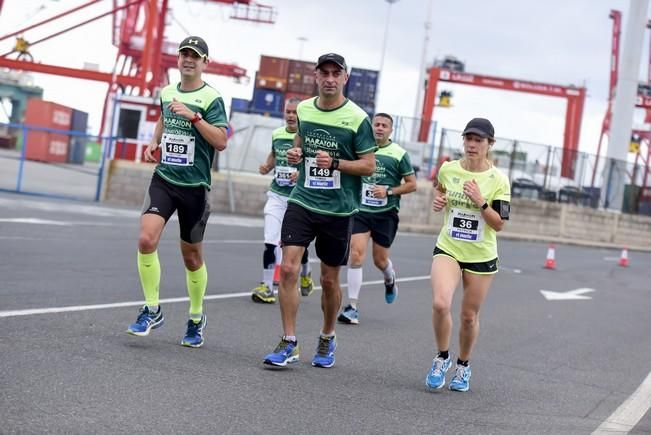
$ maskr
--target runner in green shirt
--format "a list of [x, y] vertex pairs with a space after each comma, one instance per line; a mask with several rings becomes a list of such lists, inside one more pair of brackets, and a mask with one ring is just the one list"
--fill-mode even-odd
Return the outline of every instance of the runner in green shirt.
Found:
[[161, 272], [157, 249], [162, 232], [168, 220], [176, 210], [178, 216], [181, 240], [180, 247], [186, 270], [186, 280], [190, 303], [189, 316], [186, 333], [181, 342], [183, 346], [198, 347], [203, 346], [206, 317], [203, 311], [203, 301], [207, 285], [207, 273], [202, 254], [202, 241], [209, 214], [208, 191], [211, 185], [210, 167], [216, 150], [221, 151], [225, 149], [227, 140], [226, 132], [227, 120], [221, 95], [202, 80], [202, 73], [208, 63], [208, 46], [202, 38], [192, 35], [180, 43], [177, 64], [181, 74], [181, 83], [166, 86], [161, 92], [161, 116], [156, 125], [152, 140], [144, 153], [145, 161], [156, 162], [154, 152], [161, 147], [161, 162], [157, 165], [145, 198], [140, 224], [137, 264], [145, 301], [136, 321], [128, 327], [127, 333], [137, 336], [147, 336], [150, 331], [163, 325], [164, 317], [159, 305], [159, 288]]
[[438, 184], [434, 191], [433, 211], [445, 211], [444, 223], [439, 235], [433, 254], [431, 277], [433, 296], [433, 326], [438, 353], [426, 378], [426, 385], [433, 389], [443, 388], [445, 381], [445, 375], [451, 364], [449, 347], [452, 324], [451, 308], [454, 292], [459, 282], [463, 277], [463, 294], [459, 338], [460, 346], [455, 373], [448, 388], [457, 391], [468, 391], [471, 372], [468, 361], [479, 332], [479, 313], [498, 267], [496, 233], [502, 230], [510, 212], [510, 184], [508, 178], [492, 165], [488, 157], [488, 152], [495, 141], [494, 129], [489, 120], [482, 118], [473, 118], [467, 125], [463, 132], [464, 155], [462, 159], [444, 163], [438, 173]]
[[353, 233], [351, 239], [351, 253], [347, 271], [348, 295], [349, 302], [337, 318], [339, 322], [347, 324], [359, 324], [358, 300], [363, 278], [362, 264], [365, 258], [369, 238], [373, 238], [373, 260], [376, 267], [383, 272], [385, 283], [385, 301], [391, 304], [397, 296], [398, 289], [393, 265], [389, 257], [389, 251], [397, 232], [399, 219], [398, 214], [401, 196], [415, 191], [417, 187], [416, 177], [408, 152], [390, 139], [393, 128], [393, 118], [385, 113], [376, 113], [373, 119], [373, 130], [378, 149], [375, 154], [376, 162], [376, 171], [371, 177], [362, 177], [361, 205], [360, 212], [354, 216]]
[[280, 277], [279, 297], [284, 334], [276, 349], [264, 358], [264, 364], [282, 367], [299, 360], [299, 350], [296, 338], [296, 321], [299, 299], [296, 289], [300, 260], [306, 247], [315, 239], [316, 254], [321, 259], [321, 272], [323, 324], [312, 366], [327, 367], [334, 366], [336, 345], [335, 330], [336, 317], [341, 303], [341, 290], [339, 282], [339, 268], [347, 263], [353, 216], [358, 211], [361, 192], [361, 176], [371, 176], [375, 169], [375, 143], [370, 122], [365, 112], [342, 94], [348, 76], [345, 60], [341, 55], [330, 53], [321, 56], [317, 61], [315, 73], [319, 96], [301, 102], [298, 106], [299, 129], [294, 148], [287, 153], [289, 164], [299, 163], [299, 175], [296, 186], [290, 196], [281, 231], [283, 255]]
[[[278, 128], [272, 132], [272, 143], [271, 150], [264, 163], [260, 165], [259, 172], [264, 175], [274, 170], [274, 177], [271, 183], [264, 209], [264, 237], [265, 249], [263, 253], [263, 279], [260, 284], [252, 290], [252, 298], [253, 302], [270, 303], [276, 303], [276, 298], [273, 287], [275, 269], [281, 260], [280, 245], [282, 221], [288, 205], [288, 199], [295, 185], [298, 174], [298, 165], [290, 165], [287, 160], [287, 151], [292, 148], [298, 125], [298, 121], [296, 109], [301, 100], [297, 98], [291, 98], [285, 102], [284, 114], [286, 125]], [[314, 286], [311, 274], [307, 248], [301, 260], [300, 288], [302, 296], [308, 296], [313, 292]]]

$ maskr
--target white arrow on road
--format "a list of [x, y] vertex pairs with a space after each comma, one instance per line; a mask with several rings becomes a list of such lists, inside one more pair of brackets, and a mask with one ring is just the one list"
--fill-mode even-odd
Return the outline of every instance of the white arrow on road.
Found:
[[591, 296], [585, 296], [584, 293], [590, 293], [596, 290], [589, 288], [580, 288], [578, 289], [572, 290], [565, 292], [559, 292], [544, 290], [540, 290], [543, 296], [548, 300], [587, 300], [592, 299]]

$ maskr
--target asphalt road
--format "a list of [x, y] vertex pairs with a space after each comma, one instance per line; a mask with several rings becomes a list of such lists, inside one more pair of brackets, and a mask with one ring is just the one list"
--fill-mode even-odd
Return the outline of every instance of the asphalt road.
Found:
[[[651, 370], [650, 314], [651, 310], [651, 254], [631, 252], [629, 269], [617, 266], [618, 251], [557, 245], [557, 270], [544, 270], [545, 244], [507, 241], [500, 242], [501, 267], [482, 312], [481, 334], [472, 359], [473, 375], [469, 393], [429, 392], [423, 382], [434, 354], [429, 273], [434, 236], [399, 234], [391, 254], [401, 281], [398, 300], [390, 306], [384, 302], [382, 284], [370, 284], [362, 287], [360, 326], [338, 325], [337, 363], [331, 370], [310, 367], [321, 322], [320, 291], [302, 300], [297, 328], [302, 362], [287, 370], [267, 370], [262, 363], [263, 356], [274, 348], [282, 332], [278, 306], [253, 304], [247, 294], [261, 277], [262, 219], [213, 215], [206, 236], [205, 254], [209, 274], [206, 343], [200, 350], [180, 347], [189, 305], [185, 300], [163, 303], [166, 325], [145, 338], [130, 337], [124, 331], [135, 318], [141, 295], [135, 262], [138, 210], [0, 194], [0, 433], [313, 433], [551, 433], [593, 433], [624, 403], [634, 403], [643, 416], [618, 433], [651, 433], [650, 396], [637, 393]], [[159, 249], [162, 266], [161, 298], [185, 298], [185, 278], [178, 246], [178, 225], [171, 221]], [[546, 300], [539, 290], [563, 292], [589, 287], [582, 300]], [[382, 275], [367, 263], [363, 281], [379, 281]], [[458, 290], [454, 311], [458, 320]], [[312, 263], [317, 278], [319, 264]], [[454, 339], [451, 353], [459, 349]]]

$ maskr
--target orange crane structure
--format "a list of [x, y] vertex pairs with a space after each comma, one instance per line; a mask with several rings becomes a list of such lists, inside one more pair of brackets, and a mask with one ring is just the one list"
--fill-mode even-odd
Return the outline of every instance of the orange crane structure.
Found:
[[503, 90], [522, 92], [526, 93], [564, 98], [567, 102], [561, 171], [562, 176], [572, 178], [574, 174], [574, 165], [578, 148], [581, 124], [586, 91], [585, 87], [566, 86], [499, 77], [487, 76], [450, 70], [446, 68], [433, 67], [429, 69], [422, 112], [418, 140], [424, 142], [428, 142], [437, 93], [438, 82], [447, 82]]
[[[108, 85], [101, 126], [104, 127], [109, 95], [119, 89], [126, 95], [155, 96], [158, 90], [169, 82], [168, 70], [176, 67], [178, 42], [172, 42], [165, 39], [165, 31], [169, 0], [112, 0], [110, 8], [104, 12], [34, 41], [28, 41], [28, 31], [50, 25], [63, 17], [68, 17], [100, 2], [109, 3], [102, 0], [92, 0], [34, 24], [1, 36], [0, 41], [16, 36], [16, 44], [13, 50], [0, 54], [0, 67], [102, 82]], [[108, 16], [112, 16], [112, 44], [118, 49], [112, 73], [40, 63], [33, 60], [28, 48], [89, 24]], [[256, 3], [250, 0], [206, 0], [211, 3], [232, 5], [232, 12], [230, 18], [249, 22], [271, 24], [275, 22], [276, 11], [273, 7]], [[222, 63], [212, 60], [206, 69], [207, 73], [231, 77], [238, 79], [245, 78], [248, 71], [234, 64]], [[0, 13], [4, 2], [0, 0]]]

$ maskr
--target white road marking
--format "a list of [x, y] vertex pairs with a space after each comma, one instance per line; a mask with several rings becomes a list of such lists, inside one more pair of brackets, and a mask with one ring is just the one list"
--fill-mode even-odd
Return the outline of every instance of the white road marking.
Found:
[[34, 218], [0, 218], [0, 222], [9, 223], [20, 223], [31, 224], [50, 225], [65, 226], [69, 226], [73, 224], [67, 222], [59, 221], [49, 220]]
[[[18, 310], [0, 311], [0, 318], [7, 317], [13, 317], [34, 315], [96, 310], [105, 309], [138, 306], [144, 305], [144, 301], [129, 301], [127, 302], [122, 302], [106, 304], [84, 305], [76, 306], [29, 309]], [[243, 297], [250, 297], [251, 292], [241, 292], [239, 293], [231, 293], [205, 296], [204, 300], [212, 300], [229, 299]], [[421, 276], [398, 278], [396, 282], [407, 282], [425, 280], [429, 280], [430, 276]], [[190, 299], [187, 297], [180, 297], [176, 298], [160, 299], [160, 304], [186, 302]], [[371, 281], [363, 282], [362, 285], [372, 285], [384, 283], [384, 280]], [[314, 290], [320, 290], [321, 286], [316, 286]], [[341, 287], [346, 288], [348, 284], [342, 284]]]
[[[258, 244], [263, 245], [265, 241], [261, 240], [203, 240], [203, 244]], [[177, 242], [179, 241], [175, 241], [175, 243]]]
[[515, 274], [521, 274], [521, 270], [520, 269], [507, 267], [500, 264], [499, 267], [500, 270], [503, 270], [510, 271]]
[[[60, 202], [58, 201], [42, 201], [27, 199], [16, 199], [0, 198], [0, 208], [11, 210], [36, 210], [48, 212], [63, 213], [70, 213], [76, 215], [85, 215], [99, 217], [139, 219], [141, 210], [93, 205]], [[264, 218], [237, 216], [223, 214], [211, 214], [208, 224], [215, 225], [227, 225], [243, 227], [254, 227], [263, 228], [264, 224]], [[55, 225], [62, 225], [56, 222], [67, 222], [53, 220], [46, 224]], [[169, 220], [177, 220], [176, 214]], [[118, 225], [114, 221], [112, 225]], [[71, 226], [75, 223], [69, 223]]]
[[626, 434], [635, 427], [635, 426], [648, 411], [651, 407], [651, 373], [649, 373], [645, 379], [635, 392], [614, 411], [592, 434], [597, 435], [614, 434], [612, 433]]
[[65, 226], [90, 225], [88, 226], [115, 226], [115, 224], [110, 222], [86, 221], [66, 221], [54, 220], [35, 218], [0, 218], [0, 222], [9, 223], [31, 224], [42, 225]]
[[592, 299], [591, 296], [586, 296], [583, 294], [593, 292], [596, 290], [589, 288], [580, 288], [578, 289], [572, 290], [564, 292], [560, 292], [544, 290], [540, 290], [543, 296], [548, 300], [587, 300]]

